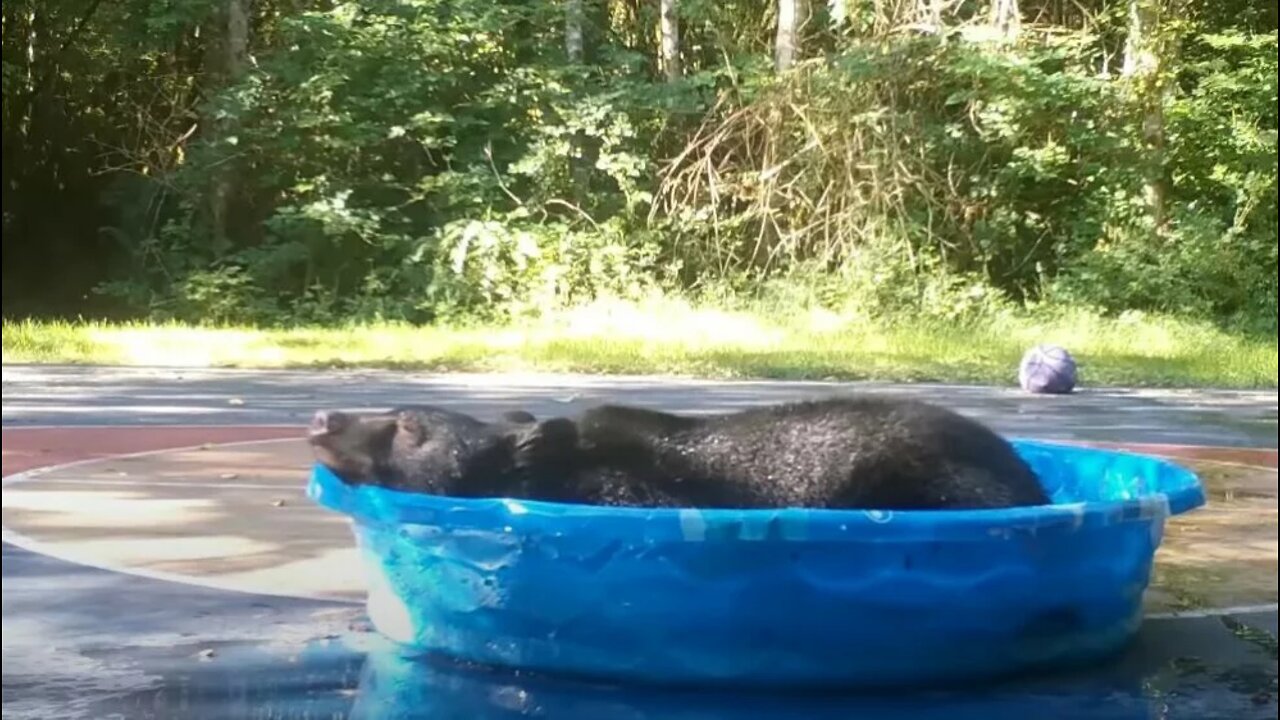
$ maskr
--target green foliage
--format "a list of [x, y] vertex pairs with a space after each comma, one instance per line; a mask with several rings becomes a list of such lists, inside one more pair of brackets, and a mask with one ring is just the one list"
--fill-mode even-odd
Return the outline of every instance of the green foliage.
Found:
[[1132, 209], [1126, 222], [1122, 211], [1113, 212], [1106, 231], [1092, 251], [1079, 258], [1057, 284], [1063, 299], [1094, 304], [1110, 310], [1147, 309], [1209, 317], [1247, 317], [1267, 320], [1274, 332], [1277, 303], [1277, 83], [1277, 34], [1260, 35], [1239, 33], [1193, 35], [1185, 39], [1182, 61], [1176, 80], [1179, 91], [1168, 99], [1165, 112], [1168, 136], [1167, 172], [1172, 184], [1170, 225], [1155, 233]]
[[562, 224], [527, 224], [492, 220], [484, 221], [458, 221], [445, 226], [431, 244], [437, 254], [431, 274], [434, 280], [424, 301], [455, 319], [460, 317], [531, 316], [550, 308], [565, 307], [603, 297], [638, 299], [657, 287], [655, 283], [660, 276], [656, 246], [627, 240], [646, 237], [643, 233], [628, 234], [615, 225], [578, 230]]
[[[995, 52], [983, 46], [925, 40], [893, 43], [852, 43], [826, 63], [811, 63], [747, 99], [721, 106], [663, 187], [666, 208], [682, 222], [695, 256], [728, 268], [787, 267], [816, 260], [830, 266], [875, 264], [896, 286], [888, 296], [876, 289], [870, 299], [887, 309], [930, 311], [945, 285], [971, 286], [975, 279], [1013, 298], [1035, 297], [1044, 277], [1091, 246], [1118, 209], [1113, 189], [1138, 183], [1129, 123], [1116, 90], [1087, 72], [1072, 46], [1051, 44], [1015, 53]], [[949, 314], [950, 300], [935, 308]]]
[[[454, 322], [523, 318], [601, 298], [688, 294], [731, 304], [759, 302], [849, 309], [887, 322], [907, 314], [946, 322], [1004, 317], [1020, 306], [1085, 306], [1109, 313], [1155, 311], [1274, 329], [1277, 303], [1277, 34], [1274, 2], [1165, 2], [1166, 20], [1154, 42], [1163, 69], [1140, 88], [1115, 74], [1129, 29], [1125, 2], [1027, 5], [1018, 38], [982, 35], [987, 5], [964, 3], [949, 11], [940, 34], [915, 33], [916, 6], [848, 3], [838, 25], [821, 11], [805, 25], [801, 63], [781, 77], [771, 71], [774, 2], [681, 1], [683, 80], [670, 84], [657, 69], [654, 6], [629, 0], [588, 4], [584, 62], [572, 65], [565, 54], [563, 3], [546, 0], [312, 0], [252, 2], [245, 71], [228, 70], [218, 16], [232, 0], [102, 3], [80, 36], [61, 48], [84, 9], [22, 0], [4, 4], [5, 312], [61, 292], [78, 311], [107, 297], [127, 311], [168, 319], [215, 323]], [[1163, 119], [1163, 144], [1153, 148], [1143, 126], [1153, 96]], [[1155, 176], [1166, 189], [1163, 212], [1155, 214], [1142, 193]], [[33, 267], [66, 268], [51, 284]]]

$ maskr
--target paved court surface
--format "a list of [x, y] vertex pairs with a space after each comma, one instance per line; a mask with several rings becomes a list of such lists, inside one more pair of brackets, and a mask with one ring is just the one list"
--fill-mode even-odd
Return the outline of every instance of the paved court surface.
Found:
[[[311, 455], [297, 428], [216, 427], [226, 444], [204, 439], [209, 430], [194, 428], [95, 428], [90, 431], [101, 442], [109, 438], [125, 448], [148, 442], [188, 448], [93, 460], [10, 478], [4, 492], [3, 523], [12, 543], [73, 562], [224, 589], [356, 602], [365, 596], [363, 580], [346, 520], [307, 501], [302, 489]], [[1205, 450], [1163, 446], [1158, 451], [1173, 456], [1213, 455], [1216, 459], [1183, 459], [1198, 470], [1214, 500], [1207, 508], [1170, 522], [1153, 588], [1147, 595], [1149, 613], [1162, 613], [1218, 607], [1253, 606], [1276, 602], [1277, 529], [1276, 464], [1272, 454], [1238, 449]], [[5, 447], [59, 447], [86, 432], [47, 428], [5, 430]]]
[[796, 715], [902, 717], [1107, 717], [1259, 718], [1276, 716], [1276, 393], [1089, 392], [1066, 398], [1029, 398], [1013, 391], [943, 386], [859, 386], [926, 397], [981, 418], [1006, 433], [1064, 440], [1137, 444], [1195, 466], [1209, 486], [1210, 507], [1172, 522], [1147, 604], [1151, 617], [1135, 649], [1108, 669], [923, 699], [757, 699], [610, 690], [399, 662], [367, 630], [358, 601], [362, 588], [343, 521], [312, 506], [302, 495], [308, 457], [298, 435], [315, 407], [378, 408], [401, 402], [435, 402], [487, 416], [518, 406], [542, 415], [574, 412], [595, 401], [618, 400], [688, 411], [715, 410], [848, 389], [830, 384], [728, 383], [563, 377], [408, 376], [385, 373], [307, 373], [4, 367], [4, 492], [4, 718], [477, 717], [790, 717]]
[[853, 387], [936, 400], [991, 423], [1006, 433], [1047, 438], [1277, 448], [1277, 392], [1129, 390], [1084, 390], [1069, 397], [1035, 397], [1012, 389], [924, 384], [896, 386], [873, 383], [846, 384], [807, 382], [706, 382], [676, 379], [555, 375], [432, 375], [373, 371], [353, 372], [322, 372], [7, 366], [3, 368], [3, 424], [6, 428], [44, 424], [83, 425], [121, 424], [162, 425], [303, 424], [318, 405], [343, 409], [379, 408], [405, 402], [434, 402], [479, 415], [492, 415], [516, 405], [541, 415], [576, 412], [592, 404], [608, 400], [694, 412], [710, 412], [818, 395]]

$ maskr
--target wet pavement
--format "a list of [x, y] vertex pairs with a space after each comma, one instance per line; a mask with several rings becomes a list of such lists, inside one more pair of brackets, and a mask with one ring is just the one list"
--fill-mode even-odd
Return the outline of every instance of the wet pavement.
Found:
[[1276, 613], [1148, 621], [1131, 650], [1108, 664], [1085, 671], [1007, 681], [983, 687], [890, 695], [790, 694], [626, 688], [451, 665], [441, 660], [403, 658], [369, 630], [358, 607], [219, 592], [85, 568], [4, 546], [5, 625], [20, 617], [27, 631], [5, 639], [3, 692], [4, 718], [51, 720], [55, 718], [235, 720], [253, 719], [455, 719], [516, 718], [699, 720], [738, 718], [936, 718], [986, 720], [1049, 718], [1248, 720], [1276, 717]]
[[[227, 591], [109, 571], [29, 552], [6, 543], [3, 550], [3, 712], [5, 720], [105, 719], [400, 718], [706, 718], [1167, 718], [1252, 720], [1277, 717], [1277, 611], [1200, 612], [1148, 620], [1135, 644], [1115, 661], [1086, 670], [946, 691], [854, 696], [701, 692], [605, 686], [402, 658], [370, 631], [357, 604]], [[841, 386], [819, 384], [666, 382], [653, 379], [432, 377], [370, 373], [315, 374], [4, 367], [5, 473], [106, 452], [89, 430], [62, 440], [82, 447], [19, 447], [9, 428], [41, 425], [196, 425], [167, 447], [228, 440], [230, 424], [298, 424], [319, 403], [351, 408], [381, 407], [403, 401], [448, 403], [485, 416], [517, 405], [541, 414], [568, 413], [605, 398], [684, 410], [714, 410], [828, 392]], [[921, 395], [985, 419], [1006, 433], [1046, 438], [1276, 448], [1276, 393], [1112, 391], [1045, 399], [985, 388], [857, 386]], [[1213, 597], [1182, 599], [1192, 608], [1227, 600], [1274, 599], [1275, 474], [1232, 476], [1225, 468], [1214, 499], [1220, 515], [1190, 513], [1183, 561], [1199, 564], [1181, 583]], [[1221, 569], [1231, 548], [1259, 566], [1248, 573], [1265, 583], [1222, 596]], [[150, 542], [172, 545], [182, 532], [155, 527]], [[81, 518], [75, 530], [94, 542], [103, 529]], [[1256, 534], [1222, 542], [1223, 532], [1251, 528]], [[1271, 527], [1271, 545], [1255, 545], [1260, 527]], [[263, 514], [293, 508], [269, 503]]]
[[[319, 641], [290, 659], [249, 646], [225, 646], [214, 659], [157, 667], [161, 688], [134, 691], [94, 709], [139, 718], [307, 718], [484, 720], [490, 718], [539, 717], [590, 720], [605, 718], [709, 720], [726, 718], [842, 718], [984, 720], [1021, 720], [1025, 718], [1181, 718], [1249, 720], [1276, 717], [1274, 676], [1268, 668], [1275, 658], [1260, 649], [1247, 657], [1195, 658], [1170, 655], [1168, 647], [1145, 648], [1115, 662], [1106, 671], [1006, 683], [979, 690], [890, 695], [774, 695], [603, 686], [552, 678], [524, 677], [477, 668], [456, 667], [442, 661], [402, 658], [370, 636]], [[1198, 632], [1209, 637], [1222, 631], [1206, 620]], [[1161, 632], [1158, 626], [1149, 629], [1148, 635]]]
[[194, 720], [441, 719], [521, 718], [696, 720], [740, 718], [827, 718], [1020, 720], [1031, 718], [1250, 720], [1277, 717], [1275, 613], [1147, 621], [1134, 645], [1118, 659], [1087, 671], [1040, 676], [971, 688], [887, 695], [775, 694], [610, 686], [453, 665], [441, 660], [403, 658], [369, 630], [357, 607], [202, 590], [70, 565], [5, 546], [5, 618], [20, 617], [38, 626], [21, 635], [35, 644], [4, 643], [4, 718], [187, 719]]

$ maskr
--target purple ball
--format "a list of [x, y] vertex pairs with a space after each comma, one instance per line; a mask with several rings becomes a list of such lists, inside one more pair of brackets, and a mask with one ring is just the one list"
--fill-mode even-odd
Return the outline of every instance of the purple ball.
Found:
[[1040, 345], [1029, 350], [1022, 359], [1019, 370], [1019, 382], [1024, 391], [1040, 394], [1064, 394], [1072, 392], [1077, 380], [1077, 369], [1075, 360], [1066, 349], [1058, 346]]

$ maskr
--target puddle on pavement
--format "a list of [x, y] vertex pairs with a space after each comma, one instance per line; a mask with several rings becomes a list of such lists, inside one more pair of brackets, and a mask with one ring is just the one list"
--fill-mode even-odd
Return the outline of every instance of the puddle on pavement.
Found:
[[1147, 612], [1158, 612], [1267, 604], [1277, 602], [1277, 474], [1275, 470], [1242, 466], [1210, 461], [1182, 461], [1184, 465], [1197, 472], [1205, 486], [1208, 503], [1198, 510], [1170, 519], [1157, 557], [1151, 585], [1146, 598]]
[[1259, 720], [1276, 717], [1276, 656], [1239, 637], [1240, 632], [1261, 632], [1249, 625], [1236, 633], [1213, 618], [1148, 622], [1136, 642], [1118, 657], [1080, 672], [1049, 673], [1023, 679], [951, 690], [923, 690], [869, 694], [836, 693], [772, 693], [764, 691], [678, 690], [593, 683], [457, 665], [444, 660], [410, 659], [397, 654], [387, 641], [370, 632], [358, 632], [318, 640], [286, 652], [252, 644], [124, 649], [98, 653], [98, 662], [131, 665], [154, 678], [152, 686], [103, 699], [89, 708], [94, 718], [217, 720], [268, 718], [277, 720], [484, 720], [503, 718], [553, 718], [557, 720], [704, 720], [812, 718], [898, 720], [1017, 720], [1036, 717], [1090, 720]]

